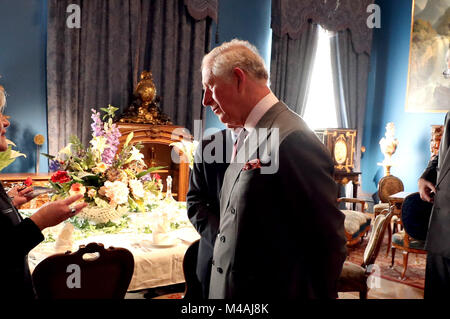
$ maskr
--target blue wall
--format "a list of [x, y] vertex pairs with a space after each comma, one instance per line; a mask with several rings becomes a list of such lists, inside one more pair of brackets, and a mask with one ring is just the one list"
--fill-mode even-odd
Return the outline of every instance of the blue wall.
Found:
[[[26, 154], [27, 158], [20, 157], [2, 172], [35, 172], [36, 146], [32, 140], [36, 134], [43, 134], [46, 141], [40, 151], [47, 153], [47, 124], [46, 101], [46, 50], [47, 0], [0, 0], [0, 73], [1, 77], [0, 82], [8, 92], [6, 114], [11, 116], [11, 125], [8, 129], [6, 136], [17, 145], [16, 149]], [[48, 172], [48, 163], [45, 157], [40, 156], [40, 172]]]
[[[271, 16], [271, 0], [248, 0], [246, 1], [234, 0], [219, 1], [219, 20], [218, 24], [219, 38], [218, 44], [215, 43], [216, 25], [213, 26], [213, 35], [211, 43], [211, 49], [225, 42], [237, 38], [248, 41], [257, 47], [265, 62], [268, 69], [270, 69], [271, 45], [271, 40], [272, 34], [270, 26]], [[218, 119], [208, 106], [206, 113], [206, 118], [205, 129], [208, 129], [207, 136], [213, 128], [222, 129], [225, 127]]]
[[390, 172], [401, 179], [405, 186], [405, 191], [417, 192], [417, 180], [425, 168], [430, 157], [429, 145], [431, 136], [431, 125], [444, 123], [445, 113], [413, 113], [405, 111], [411, 25], [412, 0], [379, 0], [375, 2], [381, 7], [381, 29], [374, 29], [371, 59], [371, 70], [369, 76], [367, 100], [367, 106], [363, 138], [363, 144], [367, 149], [362, 159], [361, 167], [362, 173], [362, 186], [363, 192], [371, 194], [377, 192], [377, 183], [383, 175], [383, 168], [376, 163], [383, 161], [384, 157], [380, 150], [379, 141], [384, 136], [386, 123], [394, 121], [396, 128], [396, 136], [400, 143], [392, 159], [397, 162]]

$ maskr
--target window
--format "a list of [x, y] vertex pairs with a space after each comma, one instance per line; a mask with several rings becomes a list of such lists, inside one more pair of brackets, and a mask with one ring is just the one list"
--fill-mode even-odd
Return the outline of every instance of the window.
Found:
[[337, 120], [335, 98], [332, 71], [330, 45], [330, 39], [331, 33], [319, 26], [319, 33], [318, 44], [311, 77], [311, 81], [309, 89], [305, 111], [303, 118], [312, 130], [323, 128], [338, 128]]

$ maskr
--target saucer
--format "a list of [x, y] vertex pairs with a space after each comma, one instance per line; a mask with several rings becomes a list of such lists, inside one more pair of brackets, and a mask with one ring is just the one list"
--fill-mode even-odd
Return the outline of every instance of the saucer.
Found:
[[159, 244], [153, 243], [151, 243], [150, 246], [157, 248], [168, 248], [176, 245], [180, 242], [179, 241], [178, 239], [175, 239], [170, 242], [158, 243]]

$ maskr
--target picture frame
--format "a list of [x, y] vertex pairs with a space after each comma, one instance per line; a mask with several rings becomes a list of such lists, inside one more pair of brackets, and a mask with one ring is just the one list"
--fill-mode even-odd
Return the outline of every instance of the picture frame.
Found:
[[406, 112], [446, 112], [450, 110], [450, 4], [450, 0], [412, 0], [411, 33], [408, 76], [406, 100]]

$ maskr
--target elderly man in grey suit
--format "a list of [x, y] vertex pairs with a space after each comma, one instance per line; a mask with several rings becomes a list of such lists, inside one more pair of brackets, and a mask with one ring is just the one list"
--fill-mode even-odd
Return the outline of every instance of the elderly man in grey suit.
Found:
[[429, 163], [425, 171], [420, 178], [418, 183], [420, 195], [422, 199], [429, 202], [433, 202], [433, 206], [429, 224], [426, 242], [427, 258], [424, 298], [429, 299], [444, 298], [448, 300], [450, 297], [450, 147], [450, 111], [446, 116], [443, 136], [441, 140], [438, 156], [434, 157]]
[[214, 299], [245, 298], [285, 299], [302, 298], [337, 298], [336, 282], [341, 272], [346, 255], [344, 228], [344, 216], [336, 207], [337, 186], [333, 179], [333, 163], [327, 150], [302, 119], [276, 98], [268, 86], [268, 73], [256, 48], [246, 41], [232, 40], [214, 49], [204, 57], [202, 64], [202, 79], [204, 90], [203, 104], [210, 107], [223, 123], [244, 127], [240, 139], [247, 135], [242, 145], [233, 158], [225, 174], [220, 201], [220, 223], [218, 236], [214, 246], [209, 297]]

